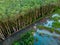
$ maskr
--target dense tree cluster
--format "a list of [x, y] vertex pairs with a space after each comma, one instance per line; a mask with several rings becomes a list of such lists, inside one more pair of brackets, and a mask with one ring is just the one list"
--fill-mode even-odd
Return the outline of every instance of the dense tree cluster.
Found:
[[48, 4], [52, 2], [55, 2], [56, 4], [57, 0], [0, 0], [0, 20], [2, 21], [6, 19], [12, 18], [16, 19], [14, 17], [17, 15], [18, 16], [22, 14], [23, 15], [24, 14], [31, 9], [36, 8], [37, 6], [37, 8], [41, 6], [41, 5]]

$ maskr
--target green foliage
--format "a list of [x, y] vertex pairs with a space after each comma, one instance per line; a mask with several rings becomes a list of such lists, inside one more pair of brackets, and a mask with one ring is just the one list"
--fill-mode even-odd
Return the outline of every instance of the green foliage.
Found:
[[54, 22], [52, 26], [56, 28], [60, 28], [60, 22], [56, 21], [58, 22]]
[[57, 13], [60, 14], [60, 8], [57, 7], [56, 11], [53, 13]]
[[58, 18], [57, 16], [51, 19], [55, 20], [53, 21], [58, 21], [60, 19], [60, 15]]
[[29, 11], [29, 10], [34, 8], [38, 8], [42, 5], [51, 3], [52, 2], [56, 3], [58, 1], [56, 0], [0, 0], [0, 20], [8, 19], [9, 18], [13, 18], [17, 15], [19, 14], [23, 14], [27, 11]]
[[12, 43], [14, 44], [11, 45], [33, 45], [33, 41], [34, 41], [32, 32], [35, 32], [33, 30], [29, 32], [27, 32], [25, 33], [20, 36], [20, 40], [18, 40]]
[[15, 44], [13, 45], [20, 45], [20, 43], [19, 42], [15, 42]]
[[39, 26], [36, 27], [40, 29], [45, 29], [51, 32], [52, 34], [54, 31], [59, 34], [60, 34], [60, 31], [59, 30], [55, 30], [52, 26], [52, 28], [47, 27], [39, 25]]
[[[60, 20], [60, 16], [51, 17], [51, 16], [49, 17], [51, 20], [54, 20], [54, 22], [52, 23], [52, 27], [54, 27], [54, 28], [60, 28], [60, 23], [59, 20]], [[56, 10], [55, 12], [56, 12], [55, 14], [58, 13], [60, 15], [59, 12], [60, 12], [60, 9], [58, 9], [59, 11]], [[57, 12], [56, 11], [57, 11]]]
[[59, 34], [60, 34], [60, 31], [59, 30], [55, 30], [56, 33]]
[[54, 28], [45, 27], [45, 26], [40, 25], [36, 27], [40, 29], [45, 29], [51, 32], [54, 32]]

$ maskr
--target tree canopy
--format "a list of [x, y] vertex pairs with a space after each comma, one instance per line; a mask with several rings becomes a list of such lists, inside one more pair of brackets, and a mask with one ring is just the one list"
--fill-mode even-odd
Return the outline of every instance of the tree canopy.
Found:
[[27, 13], [25, 12], [28, 11], [30, 9], [37, 8], [41, 6], [41, 5], [48, 4], [52, 2], [56, 3], [58, 1], [56, 0], [0, 0], [0, 20], [2, 20], [10, 18], [14, 18], [14, 16], [21, 14]]

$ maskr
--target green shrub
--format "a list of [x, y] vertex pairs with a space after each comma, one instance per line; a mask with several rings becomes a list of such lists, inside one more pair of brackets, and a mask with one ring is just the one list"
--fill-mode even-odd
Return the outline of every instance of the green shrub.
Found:
[[57, 21], [53, 23], [52, 26], [56, 28], [60, 28], [60, 22]]
[[14, 41], [12, 45], [23, 45], [21, 44], [28, 45], [33, 44], [34, 39], [33, 36], [32, 32], [35, 32], [33, 30], [29, 32], [27, 32], [25, 33], [20, 36], [20, 40]]

